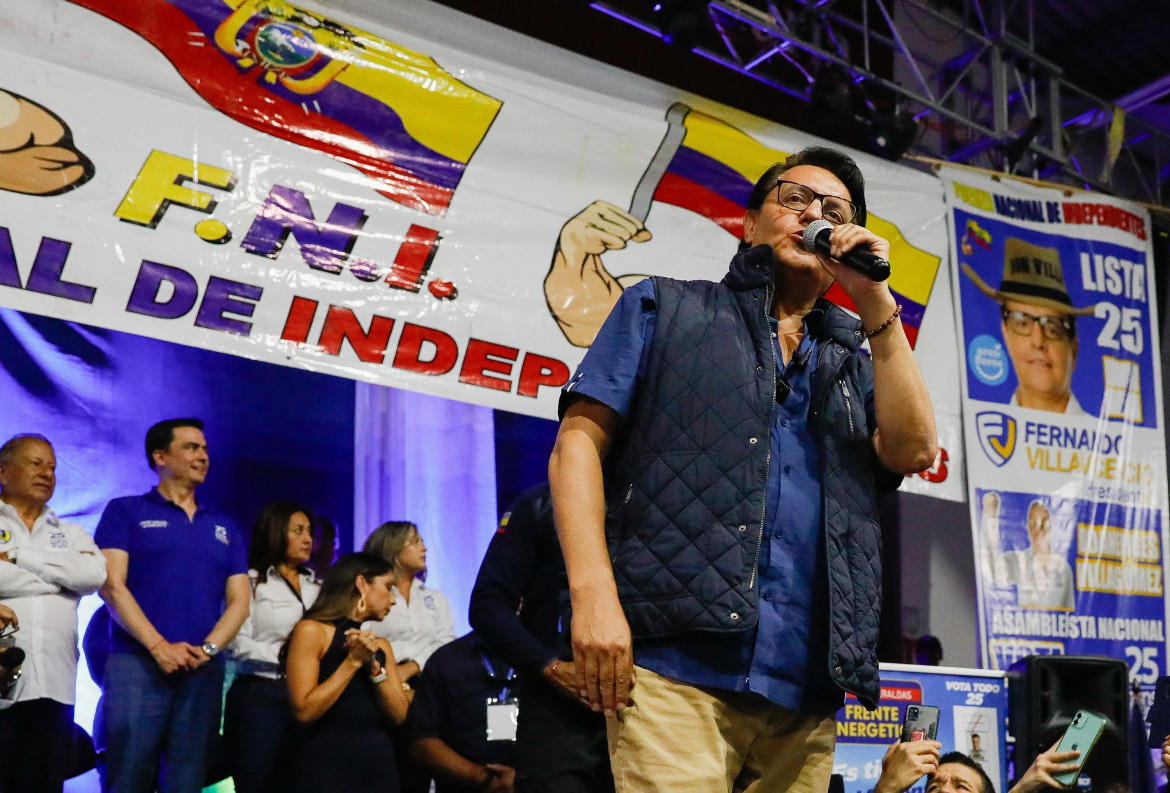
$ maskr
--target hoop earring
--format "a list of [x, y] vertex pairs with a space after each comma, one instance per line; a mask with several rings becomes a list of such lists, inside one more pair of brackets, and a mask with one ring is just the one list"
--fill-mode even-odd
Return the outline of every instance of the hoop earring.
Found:
[[359, 599], [357, 603], [357, 610], [360, 614], [364, 614], [367, 608], [367, 602], [364, 593], [359, 595]]

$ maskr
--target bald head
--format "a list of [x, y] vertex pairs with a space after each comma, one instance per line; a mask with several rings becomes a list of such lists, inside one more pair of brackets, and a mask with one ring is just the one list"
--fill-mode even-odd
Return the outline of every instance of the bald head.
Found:
[[51, 444], [47, 438], [41, 435], [33, 433], [17, 434], [0, 446], [0, 465], [10, 464], [14, 460], [17, 453], [23, 446], [31, 442], [38, 441], [51, 447]]

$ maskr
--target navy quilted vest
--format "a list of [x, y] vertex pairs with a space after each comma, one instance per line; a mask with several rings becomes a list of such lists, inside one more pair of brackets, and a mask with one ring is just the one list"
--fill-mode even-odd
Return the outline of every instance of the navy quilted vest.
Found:
[[[770, 302], [772, 253], [766, 245], [738, 254], [721, 283], [654, 278], [658, 315], [648, 365], [623, 432], [608, 457], [606, 469], [607, 538], [619, 594], [635, 638], [667, 637], [690, 631], [733, 632], [753, 629], [758, 621], [757, 561], [763, 530], [776, 369], [766, 312]], [[871, 361], [857, 349], [861, 339], [859, 322], [831, 304], [819, 301], [824, 320], [811, 330], [821, 341], [812, 383], [811, 428], [821, 447], [830, 604], [830, 672], [835, 682], [870, 706], [878, 699], [877, 641], [881, 587], [881, 542], [876, 503], [875, 461], [863, 398], [872, 381]]]

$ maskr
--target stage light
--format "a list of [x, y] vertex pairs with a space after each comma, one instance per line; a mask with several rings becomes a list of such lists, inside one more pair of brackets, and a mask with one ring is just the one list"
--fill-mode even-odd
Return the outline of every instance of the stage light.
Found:
[[1044, 120], [1038, 116], [1030, 119], [1026, 126], [1015, 139], [1002, 144], [998, 147], [1005, 154], [1010, 170], [1014, 171], [1017, 165], [1027, 151], [1043, 126]]
[[659, 25], [664, 41], [671, 45], [687, 51], [691, 50], [700, 43], [701, 33], [707, 21], [707, 0], [663, 0], [654, 6], [654, 11], [662, 17]]
[[837, 65], [827, 64], [819, 69], [810, 90], [810, 122], [814, 133], [831, 140], [844, 143], [854, 134], [863, 120], [867, 109], [863, 93], [845, 69]]
[[899, 110], [887, 113], [875, 110], [866, 121], [866, 137], [871, 153], [891, 161], [897, 161], [908, 151], [918, 137], [919, 129], [918, 123], [910, 112]]
[[917, 139], [920, 127], [912, 114], [896, 107], [892, 110], [878, 109], [868, 100], [862, 86], [846, 68], [835, 64], [824, 64], [818, 71], [810, 90], [810, 127], [815, 134], [841, 144], [867, 149], [875, 155], [893, 161], [900, 159]]

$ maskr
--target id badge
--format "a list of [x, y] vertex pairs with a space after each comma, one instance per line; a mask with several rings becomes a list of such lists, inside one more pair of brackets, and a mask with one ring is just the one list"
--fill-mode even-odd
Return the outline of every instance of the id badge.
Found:
[[515, 698], [509, 697], [502, 700], [490, 696], [486, 701], [486, 740], [491, 741], [515, 741], [517, 732], [518, 702]]

